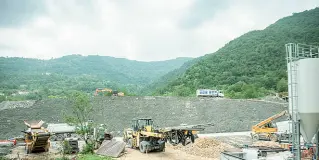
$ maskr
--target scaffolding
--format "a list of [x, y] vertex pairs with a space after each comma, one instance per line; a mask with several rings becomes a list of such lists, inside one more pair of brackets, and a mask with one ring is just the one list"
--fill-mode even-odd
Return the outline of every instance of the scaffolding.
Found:
[[[301, 59], [312, 58], [319, 58], [319, 47], [305, 44], [304, 44], [289, 43], [285, 45], [286, 49], [287, 70], [288, 74], [288, 79], [289, 107], [289, 111], [291, 116], [292, 124], [290, 130], [292, 134], [292, 136], [289, 140], [290, 144], [292, 144], [292, 150], [294, 157], [295, 160], [300, 160], [301, 158], [300, 141], [300, 122], [297, 111], [298, 105], [298, 95], [297, 84], [298, 86], [297, 78], [298, 65], [297, 61]], [[316, 153], [317, 151], [316, 155], [318, 158], [318, 145], [317, 143]], [[316, 135], [319, 136], [319, 134]]]

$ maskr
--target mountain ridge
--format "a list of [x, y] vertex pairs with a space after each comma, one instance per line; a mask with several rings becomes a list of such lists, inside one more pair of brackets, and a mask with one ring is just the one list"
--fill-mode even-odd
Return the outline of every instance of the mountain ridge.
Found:
[[87, 92], [92, 92], [97, 88], [103, 88], [107, 87], [119, 90], [126, 90], [126, 92], [137, 94], [144, 86], [151, 83], [166, 73], [179, 67], [192, 58], [178, 58], [166, 61], [148, 62], [131, 61], [127, 59], [102, 56], [91, 56], [69, 55], [60, 58], [45, 60], [27, 58], [7, 57], [0, 57], [0, 93], [4, 93], [6, 95], [10, 95], [20, 90], [36, 91], [37, 90], [49, 90], [50, 93], [44, 94], [42, 95], [58, 95], [62, 92], [68, 92], [72, 90], [75, 90]]
[[267, 27], [263, 30], [256, 30], [248, 32], [237, 38], [230, 41], [221, 48], [215, 52], [201, 57], [201, 60], [195, 63], [181, 75], [169, 82], [163, 87], [158, 88], [154, 93], [156, 95], [166, 95], [189, 96], [195, 95], [196, 88], [215, 88], [225, 90], [228, 97], [235, 98], [255, 98], [267, 95], [273, 92], [280, 92], [287, 91], [287, 82], [285, 54], [285, 49], [284, 45], [287, 43], [304, 43], [312, 45], [319, 45], [319, 8], [317, 8], [294, 14], [290, 16], [282, 18]]

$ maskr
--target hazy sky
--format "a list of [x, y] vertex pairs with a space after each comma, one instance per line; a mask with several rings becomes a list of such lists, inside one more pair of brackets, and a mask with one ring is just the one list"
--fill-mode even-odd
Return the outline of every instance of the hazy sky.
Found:
[[93, 55], [102, 55], [127, 58], [136, 60], [149, 61], [170, 59], [178, 57], [198, 57], [208, 53], [213, 53], [229, 41], [251, 30], [262, 29], [283, 17], [291, 15], [292, 13], [312, 9], [319, 6], [319, 0], [203, 0], [0, 0], [0, 56], [28, 57], [46, 59], [72, 54]]

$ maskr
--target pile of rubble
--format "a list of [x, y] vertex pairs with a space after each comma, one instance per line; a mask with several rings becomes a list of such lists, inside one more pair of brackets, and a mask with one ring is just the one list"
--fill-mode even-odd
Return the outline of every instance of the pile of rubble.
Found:
[[186, 146], [182, 146], [180, 145], [176, 146], [172, 146], [172, 148], [176, 150], [180, 150], [185, 152], [188, 154], [199, 156], [207, 158], [219, 158], [222, 151], [233, 148], [233, 147], [227, 144], [221, 142], [215, 139], [199, 138], [198, 140], [197, 138], [194, 144], [190, 144]]
[[32, 106], [35, 102], [35, 100], [29, 100], [25, 101], [4, 101], [0, 103], [0, 111], [6, 109], [22, 108], [28, 108]]
[[[153, 118], [156, 126], [163, 127], [177, 126], [181, 124], [194, 124], [213, 123], [214, 125], [206, 128], [202, 133], [230, 132], [247, 131], [251, 130], [251, 126], [269, 117], [286, 109], [285, 105], [260, 101], [239, 100], [212, 98], [182, 97], [141, 97], [137, 96], [115, 97], [107, 97], [97, 96], [92, 99], [93, 112], [88, 116], [93, 118], [94, 122], [98, 124], [106, 123], [109, 132], [116, 136], [121, 136], [123, 129], [131, 126], [131, 120], [134, 118], [149, 116], [148, 117]], [[0, 138], [9, 138], [21, 133], [21, 128], [25, 127], [22, 122], [27, 117], [31, 117], [34, 119], [41, 119], [48, 123], [59, 123], [64, 121], [66, 115], [72, 115], [72, 108], [70, 102], [65, 99], [48, 99], [35, 102], [32, 107], [26, 108], [23, 107], [19, 108], [0, 110]]]
[[255, 142], [251, 145], [254, 146], [259, 146], [266, 147], [270, 147], [274, 148], [281, 147], [279, 143], [278, 142], [268, 141], [259, 141]]

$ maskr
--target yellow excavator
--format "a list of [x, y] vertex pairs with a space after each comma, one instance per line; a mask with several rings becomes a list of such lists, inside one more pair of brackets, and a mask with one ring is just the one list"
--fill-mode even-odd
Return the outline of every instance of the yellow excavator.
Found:
[[285, 111], [283, 111], [278, 114], [272, 116], [264, 120], [253, 126], [252, 127], [252, 131], [251, 136], [253, 140], [265, 140], [278, 141], [280, 135], [277, 134], [278, 129], [273, 122], [275, 120], [283, 116], [288, 115], [288, 113], [286, 109]]

